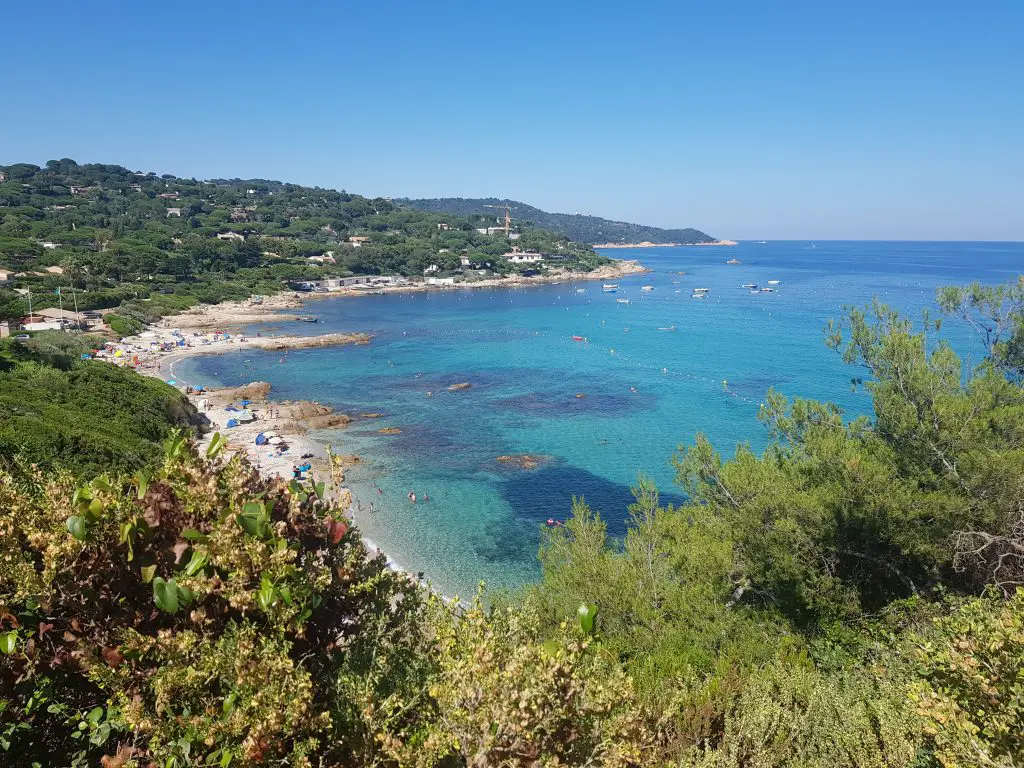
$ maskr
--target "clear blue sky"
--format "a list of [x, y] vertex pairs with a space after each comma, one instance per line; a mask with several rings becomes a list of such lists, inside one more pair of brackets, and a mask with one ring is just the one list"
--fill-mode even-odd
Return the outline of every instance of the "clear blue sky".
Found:
[[1024, 239], [1024, 1], [746, 2], [403, 2], [127, 2], [39, 2], [6, 3], [0, 47], [0, 164], [67, 157], [202, 178], [259, 176], [386, 196], [496, 196], [520, 199], [549, 210], [586, 213], [664, 226], [694, 226], [724, 238]]

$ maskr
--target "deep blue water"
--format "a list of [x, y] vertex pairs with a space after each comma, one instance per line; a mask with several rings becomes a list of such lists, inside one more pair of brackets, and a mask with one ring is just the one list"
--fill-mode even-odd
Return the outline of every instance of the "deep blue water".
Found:
[[[917, 317], [939, 285], [1005, 281], [1024, 271], [1024, 244], [1016, 243], [751, 242], [728, 248], [662, 248], [612, 251], [614, 257], [641, 259], [654, 273], [620, 280], [617, 294], [603, 293], [597, 282], [514, 289], [457, 291], [310, 301], [305, 310], [320, 317], [320, 324], [281, 323], [276, 332], [364, 331], [375, 335], [370, 346], [292, 351], [286, 355], [256, 351], [187, 360], [176, 367], [178, 378], [209, 385], [231, 385], [253, 380], [271, 381], [276, 399], [314, 398], [350, 413], [383, 412], [385, 417], [321, 435], [341, 453], [357, 453], [368, 461], [348, 474], [364, 509], [355, 513], [361, 529], [403, 567], [422, 572], [447, 593], [471, 594], [480, 579], [492, 586], [511, 586], [536, 577], [539, 529], [548, 518], [565, 518], [575, 494], [601, 512], [613, 534], [621, 535], [638, 471], [655, 478], [666, 501], [679, 501], [670, 460], [676, 448], [703, 430], [727, 456], [740, 441], [761, 449], [766, 437], [755, 415], [770, 386], [788, 394], [837, 401], [851, 416], [871, 409], [867, 395], [851, 392], [850, 379], [860, 374], [823, 345], [823, 326], [850, 304], [862, 305], [876, 297]], [[496, 456], [519, 452], [549, 457], [537, 470], [525, 471], [498, 464]], [[963, 328], [945, 325], [957, 349], [977, 357], [981, 349]], [[740, 284], [780, 280], [776, 293], [753, 295]], [[411, 505], [407, 491], [430, 495], [430, 503]], [[694, 286], [712, 289], [705, 301], [690, 298]], [[448, 384], [470, 381], [470, 390], [449, 393]], [[401, 435], [378, 435], [383, 426], [401, 427]]]

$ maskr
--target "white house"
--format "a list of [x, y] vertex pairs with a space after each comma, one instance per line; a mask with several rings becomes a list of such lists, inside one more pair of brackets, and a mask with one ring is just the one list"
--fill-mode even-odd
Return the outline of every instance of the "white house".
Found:
[[542, 262], [544, 258], [543, 254], [535, 252], [527, 252], [513, 251], [503, 255], [508, 262], [518, 264], [532, 264]]
[[436, 273], [440, 271], [440, 267], [436, 264], [430, 264], [424, 271], [424, 275]]
[[180, 218], [182, 214], [181, 211], [182, 209], [179, 207], [170, 207], [167, 209], [166, 216], [169, 217], [176, 216]]
[[347, 239], [349, 244], [354, 247], [361, 247], [365, 243], [370, 242], [370, 237], [366, 236], [351, 236]]
[[225, 233], [219, 233], [216, 235], [217, 239], [231, 241], [244, 241], [245, 237], [239, 233], [233, 232], [227, 232]]
[[50, 249], [50, 250], [58, 248], [60, 244], [47, 241], [41, 241], [40, 244], [44, 249]]
[[455, 277], [429, 277], [424, 281], [429, 285], [455, 285]]
[[8, 282], [13, 274], [13, 272], [6, 270], [0, 270], [0, 283], [4, 283]]

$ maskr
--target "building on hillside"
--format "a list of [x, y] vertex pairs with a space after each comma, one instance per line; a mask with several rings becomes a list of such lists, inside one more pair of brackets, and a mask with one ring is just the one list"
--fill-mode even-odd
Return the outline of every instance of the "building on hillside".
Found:
[[19, 330], [28, 331], [61, 330], [64, 326], [59, 320], [53, 320], [37, 314], [22, 318], [18, 324]]
[[74, 327], [85, 328], [89, 326], [91, 322], [96, 320], [96, 317], [90, 317], [93, 313], [75, 312], [65, 308], [63, 310], [59, 307], [51, 307], [43, 309], [34, 312], [36, 319], [45, 322], [53, 322], [62, 323], [66, 327]]
[[8, 270], [0, 270], [0, 283], [5, 283], [9, 282], [10, 278], [14, 273]]
[[334, 258], [333, 253], [329, 252], [324, 254], [309, 256], [307, 260], [311, 263], [316, 264], [321, 264], [328, 263], [332, 264], [336, 263]]
[[239, 233], [233, 232], [228, 232], [224, 233], [217, 233], [216, 238], [220, 240], [233, 241], [244, 241], [245, 237]]
[[452, 229], [449, 223], [443, 222], [439, 222], [437, 225], [437, 229], [443, 231], [448, 231]]
[[424, 282], [429, 285], [455, 285], [455, 277], [427, 277]]
[[460, 263], [462, 267], [466, 267], [471, 266], [472, 263], [468, 256], [462, 255], [464, 256], [460, 256]]
[[158, 198], [165, 199], [176, 200], [180, 197], [178, 192], [169, 192], [167, 193], [163, 193], [159, 194]]
[[179, 207], [169, 207], [166, 212], [166, 217], [173, 217], [171, 216], [182, 217], [182, 209]]
[[368, 243], [370, 241], [370, 237], [366, 236], [350, 236], [348, 239], [348, 243], [354, 247], [361, 247], [364, 243]]
[[499, 227], [495, 227], [477, 228], [475, 231], [481, 234], [488, 235], [493, 235], [499, 233], [505, 234], [505, 228], [500, 226]]
[[436, 264], [432, 264], [425, 268], [422, 274], [427, 275], [436, 273], [440, 271], [440, 266]]
[[514, 249], [514, 250], [502, 255], [508, 262], [516, 264], [532, 264], [544, 261], [544, 255], [538, 252], [525, 252]]
[[64, 269], [59, 266], [49, 266], [44, 268], [47, 273], [60, 275], [64, 275]]
[[0, 172], [0, 183], [2, 183], [6, 181], [7, 180], [7, 176], [5, 172]]
[[39, 244], [45, 249], [51, 250], [60, 247], [60, 244], [48, 241], [40, 241]]

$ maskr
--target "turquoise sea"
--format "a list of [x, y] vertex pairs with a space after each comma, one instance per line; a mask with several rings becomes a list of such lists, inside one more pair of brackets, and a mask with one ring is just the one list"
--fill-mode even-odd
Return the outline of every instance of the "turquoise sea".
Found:
[[[637, 258], [654, 272], [620, 280], [617, 293], [604, 293], [598, 281], [514, 289], [481, 289], [309, 301], [305, 311], [320, 317], [320, 324], [283, 323], [263, 332], [312, 333], [361, 330], [375, 336], [370, 346], [291, 351], [287, 354], [254, 351], [184, 360], [175, 367], [179, 379], [214, 386], [268, 380], [277, 399], [316, 399], [349, 413], [380, 412], [386, 416], [320, 435], [340, 453], [357, 453], [366, 461], [348, 474], [362, 508], [355, 512], [360, 529], [401, 567], [420, 572], [447, 594], [470, 595], [482, 579], [491, 587], [513, 586], [536, 577], [539, 531], [548, 518], [565, 519], [574, 495], [582, 496], [607, 519], [611, 532], [620, 536], [638, 471], [655, 478], [666, 502], [680, 499], [670, 463], [675, 448], [703, 430], [727, 456], [739, 441], [763, 448], [765, 435], [755, 416], [767, 390], [839, 402], [851, 416], [871, 408], [866, 394], [851, 392], [850, 378], [859, 375], [823, 345], [823, 325], [849, 304], [863, 305], [875, 297], [914, 315], [932, 305], [936, 286], [971, 282], [1001, 283], [1024, 271], [1024, 243], [748, 242], [732, 247], [673, 247], [610, 251], [615, 258]], [[538, 469], [526, 471], [497, 463], [496, 456], [525, 453], [549, 457]], [[981, 349], [964, 330], [947, 325], [956, 348], [977, 356]], [[776, 292], [753, 295], [742, 283], [765, 284], [777, 279]], [[690, 298], [694, 287], [711, 289], [703, 301]], [[401, 435], [385, 436], [376, 431], [385, 426], [400, 427]], [[413, 505], [406, 498], [410, 490], [430, 501]], [[470, 381], [470, 390], [449, 392], [448, 385]]]

